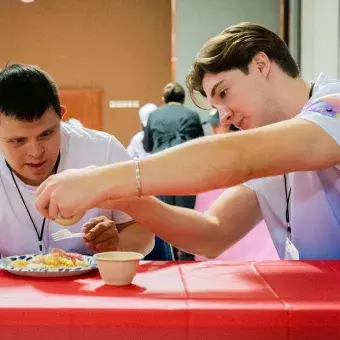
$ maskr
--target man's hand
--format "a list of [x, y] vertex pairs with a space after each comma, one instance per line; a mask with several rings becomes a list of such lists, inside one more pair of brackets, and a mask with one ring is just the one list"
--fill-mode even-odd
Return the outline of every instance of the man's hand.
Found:
[[104, 216], [93, 218], [83, 226], [84, 239], [88, 247], [95, 252], [116, 251], [119, 247], [119, 240], [118, 231], [114, 222], [110, 220]]

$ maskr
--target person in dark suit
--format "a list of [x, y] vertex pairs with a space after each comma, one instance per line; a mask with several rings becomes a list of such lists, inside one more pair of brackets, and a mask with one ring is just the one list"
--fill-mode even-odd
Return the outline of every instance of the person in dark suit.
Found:
[[[184, 106], [185, 96], [185, 90], [179, 83], [169, 83], [164, 87], [162, 100], [165, 104], [151, 113], [147, 124], [144, 130], [144, 134], [143, 145], [146, 152], [153, 154], [202, 136], [204, 136], [203, 128], [198, 113]], [[158, 198], [167, 204], [194, 209], [195, 205], [196, 196], [158, 196]], [[164, 244], [163, 240], [156, 238], [154, 252], [163, 248], [165, 253], [169, 254], [168, 244]], [[175, 259], [186, 260], [193, 260], [194, 256], [184, 252], [177, 252], [176, 248], [174, 254]], [[151, 252], [147, 258], [152, 259], [154, 254]], [[157, 260], [161, 256], [157, 251]], [[165, 259], [168, 260], [167, 256]]]
[[190, 140], [203, 136], [204, 134], [201, 122], [198, 113], [184, 106], [185, 96], [184, 88], [179, 83], [169, 83], [164, 88], [162, 99], [165, 105], [152, 112], [149, 118], [147, 126], [145, 127], [143, 144], [146, 151], [153, 154], [164, 150]]

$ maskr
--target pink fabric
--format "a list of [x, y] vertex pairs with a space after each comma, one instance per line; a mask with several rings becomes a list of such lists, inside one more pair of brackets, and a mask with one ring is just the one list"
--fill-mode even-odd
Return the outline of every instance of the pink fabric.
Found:
[[[221, 260], [247, 261], [274, 260], [279, 259], [278, 255], [271, 238], [266, 225], [264, 221], [262, 221], [250, 232], [241, 240], [222, 254], [216, 259]], [[195, 210], [202, 212], [207, 211], [212, 204], [224, 191], [224, 189], [220, 189], [197, 195]], [[200, 256], [196, 256], [196, 261], [209, 260]]]

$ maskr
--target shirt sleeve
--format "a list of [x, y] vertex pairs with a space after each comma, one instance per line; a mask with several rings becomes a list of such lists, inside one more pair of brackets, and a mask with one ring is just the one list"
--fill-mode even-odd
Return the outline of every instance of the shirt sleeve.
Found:
[[260, 178], [256, 179], [250, 180], [242, 184], [243, 185], [248, 188], [254, 191], [255, 192], [257, 192], [259, 188], [262, 184], [262, 178]]
[[126, 161], [131, 160], [131, 156], [128, 153], [124, 147], [115, 137], [111, 136], [108, 144], [107, 153], [107, 164], [112, 164]]
[[317, 98], [306, 105], [306, 106], [300, 115], [295, 118], [306, 120], [311, 122], [317, 125], [321, 128], [333, 138], [338, 145], [340, 145], [340, 94], [333, 94]]
[[[336, 93], [334, 94], [330, 94], [319, 97], [307, 103], [303, 110], [301, 114], [295, 118], [301, 119], [312, 122], [317, 125], [322, 129], [340, 146], [340, 93]], [[340, 164], [334, 166], [338, 169], [340, 169]]]

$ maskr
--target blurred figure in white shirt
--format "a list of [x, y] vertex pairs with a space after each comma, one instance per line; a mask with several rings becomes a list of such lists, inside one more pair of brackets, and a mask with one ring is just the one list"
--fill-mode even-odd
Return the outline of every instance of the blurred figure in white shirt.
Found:
[[84, 128], [83, 124], [79, 120], [74, 118], [71, 118], [67, 120], [66, 123], [74, 127], [79, 128]]
[[139, 109], [139, 115], [142, 126], [142, 130], [135, 134], [131, 140], [130, 143], [127, 148], [127, 151], [130, 155], [132, 157], [142, 158], [147, 156], [148, 154], [145, 150], [142, 143], [144, 136], [144, 128], [146, 127], [150, 113], [157, 109], [156, 105], [151, 103], [147, 103]]

